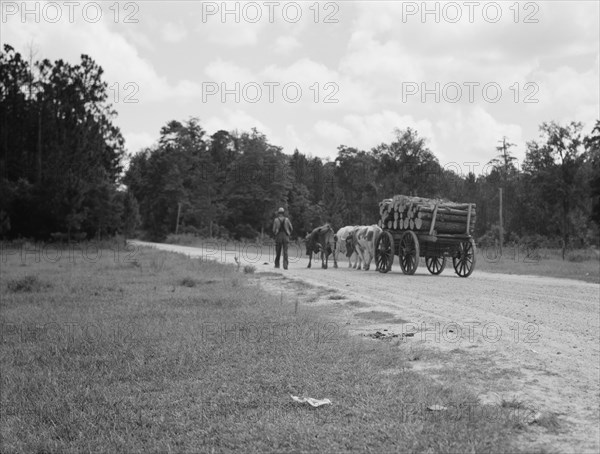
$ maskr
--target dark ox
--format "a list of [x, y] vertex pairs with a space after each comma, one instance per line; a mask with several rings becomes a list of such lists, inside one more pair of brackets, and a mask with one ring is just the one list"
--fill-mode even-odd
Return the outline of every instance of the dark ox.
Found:
[[[306, 236], [306, 253], [309, 257], [309, 262], [307, 267], [310, 268], [312, 260], [312, 255], [320, 253], [321, 254], [322, 268], [327, 270], [328, 264], [328, 257], [335, 249], [335, 234], [332, 228], [328, 223], [324, 225], [316, 228]], [[334, 255], [334, 265], [337, 269], [337, 261]]]

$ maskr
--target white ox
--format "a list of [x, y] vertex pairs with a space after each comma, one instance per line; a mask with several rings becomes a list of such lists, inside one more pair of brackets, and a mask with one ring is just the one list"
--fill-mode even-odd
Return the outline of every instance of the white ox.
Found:
[[352, 248], [350, 254], [347, 249], [347, 245], [346, 241], [348, 237], [352, 235], [352, 233], [357, 226], [345, 226], [338, 230], [335, 236], [335, 244], [334, 257], [337, 263], [340, 252], [345, 254], [348, 258], [348, 267], [351, 267], [352, 263], [352, 259], [354, 258], [356, 268], [356, 261], [358, 256]]
[[354, 267], [360, 270], [362, 261], [363, 270], [369, 270], [371, 262], [375, 256], [375, 245], [377, 240], [382, 233], [382, 229], [375, 224], [370, 226], [361, 226], [355, 227], [350, 235], [346, 239], [346, 245], [347, 251], [355, 251], [358, 257]]

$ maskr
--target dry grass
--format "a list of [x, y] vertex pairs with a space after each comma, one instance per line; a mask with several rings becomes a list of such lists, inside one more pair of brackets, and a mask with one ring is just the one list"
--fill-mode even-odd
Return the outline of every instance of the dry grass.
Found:
[[497, 273], [525, 275], [535, 275], [559, 278], [567, 278], [600, 284], [600, 257], [595, 250], [574, 250], [567, 253], [566, 260], [562, 260], [562, 254], [560, 250], [546, 249], [527, 250], [519, 247], [505, 247], [501, 256], [495, 248], [480, 248], [477, 252], [476, 270]]
[[[417, 361], [423, 354], [400, 344], [394, 347], [347, 337], [343, 327], [306, 308], [296, 317], [293, 303], [248, 284], [247, 277], [233, 267], [150, 250], [138, 250], [135, 257], [119, 258], [105, 250], [97, 261], [63, 261], [20, 264], [18, 256], [6, 256], [1, 279], [1, 428], [1, 452], [325, 452], [516, 452], [510, 441], [520, 430], [519, 422], [507, 418], [481, 418], [477, 399], [464, 386], [441, 384], [406, 368], [407, 361]], [[40, 281], [53, 283], [42, 291], [10, 292], [8, 282], [19, 282], [26, 276], [37, 276]], [[293, 402], [289, 394], [330, 399], [334, 405], [315, 408]], [[449, 410], [432, 412], [427, 407], [440, 404]]]

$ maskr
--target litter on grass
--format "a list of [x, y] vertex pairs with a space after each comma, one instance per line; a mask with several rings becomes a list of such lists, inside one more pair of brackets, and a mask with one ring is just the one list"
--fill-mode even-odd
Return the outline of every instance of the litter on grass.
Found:
[[331, 405], [332, 404], [330, 400], [326, 398], [324, 399], [316, 399], [308, 397], [306, 398], [302, 398], [295, 396], [291, 395], [292, 399], [297, 402], [302, 403], [307, 403], [312, 406], [314, 407], [318, 407], [322, 405], [330, 404]]
[[440, 405], [436, 404], [428, 407], [426, 408], [430, 411], [443, 411], [447, 410], [447, 407]]

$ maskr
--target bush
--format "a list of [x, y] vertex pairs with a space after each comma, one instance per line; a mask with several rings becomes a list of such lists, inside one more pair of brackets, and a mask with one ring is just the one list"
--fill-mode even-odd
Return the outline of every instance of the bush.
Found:
[[176, 235], [174, 234], [170, 234], [166, 237], [165, 242], [169, 244], [188, 245], [192, 244], [197, 243], [197, 237], [192, 234], [185, 233], [187, 234], [180, 234]]
[[259, 232], [256, 231], [253, 227], [248, 224], [242, 224], [235, 227], [234, 232], [234, 238], [237, 240], [246, 239], [253, 240], [259, 236]]
[[204, 229], [199, 230], [199, 229], [192, 225], [184, 225], [186, 226], [181, 226], [178, 231], [182, 234], [189, 234], [195, 236], [199, 236], [201, 231], [206, 230]]
[[527, 235], [521, 238], [521, 244], [527, 248], [532, 249], [538, 249], [546, 244], [546, 238], [538, 234], [532, 235]]
[[[232, 237], [229, 231], [226, 227], [217, 224], [213, 224], [212, 232], [213, 238], [219, 238], [224, 240], [228, 240]], [[201, 232], [201, 236], [208, 238], [210, 237], [209, 233], [209, 228], [205, 227]]]
[[488, 231], [483, 235], [477, 239], [477, 246], [485, 248], [495, 246], [498, 240], [498, 235], [497, 230], [493, 229]]
[[524, 235], [521, 240], [521, 244], [532, 249], [548, 248], [549, 249], [561, 249], [562, 242], [561, 242], [560, 238], [554, 237], [549, 237], [543, 236], [539, 234]]
[[570, 262], [580, 263], [588, 260], [588, 257], [584, 254], [579, 253], [575, 252], [572, 252], [567, 255], [567, 260]]

